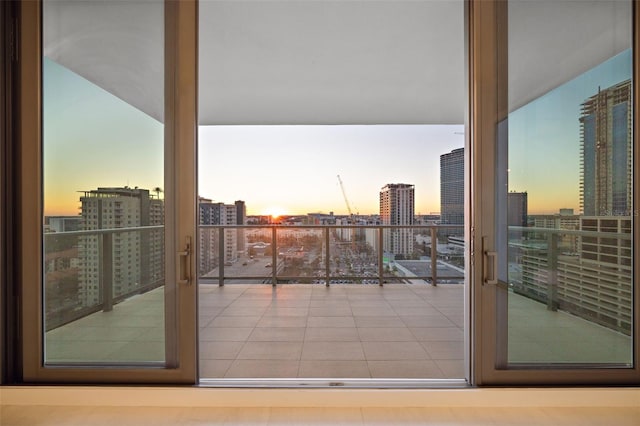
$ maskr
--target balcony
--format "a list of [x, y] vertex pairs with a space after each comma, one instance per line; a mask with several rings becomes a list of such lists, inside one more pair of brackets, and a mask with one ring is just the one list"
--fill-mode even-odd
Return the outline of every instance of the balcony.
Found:
[[200, 373], [203, 378], [464, 378], [463, 357], [463, 285], [453, 284], [434, 287], [426, 284], [389, 284], [385, 286], [353, 284], [326, 285], [318, 284], [280, 284], [276, 286], [255, 284], [233, 284], [222, 287], [215, 285], [200, 285]]
[[[360, 227], [381, 239], [375, 241], [375, 249], [364, 240], [345, 240], [340, 236], [357, 235], [357, 226], [292, 227], [270, 226], [222, 226], [200, 227], [200, 261], [215, 265], [212, 269], [202, 268], [199, 286], [199, 338], [200, 376], [204, 379], [288, 378], [457, 379], [464, 378], [464, 290], [454, 252], [445, 248], [443, 230], [437, 227], [414, 227], [414, 233], [424, 235], [422, 247], [430, 254], [431, 241], [443, 241], [434, 245], [435, 260], [423, 255], [421, 260], [391, 259], [384, 251], [384, 226]], [[619, 271], [616, 291], [602, 285], [593, 287], [594, 277], [584, 268], [579, 295], [606, 313], [614, 291], [622, 319], [611, 320], [583, 308], [574, 310], [569, 303], [567, 280], [557, 273], [562, 263], [577, 263], [561, 249], [575, 238], [592, 237], [581, 231], [540, 230], [524, 228], [509, 241], [509, 252], [517, 260], [510, 262], [509, 315], [509, 361], [515, 363], [602, 363], [627, 365], [631, 360], [631, 339], [624, 320], [630, 300], [625, 273]], [[162, 278], [123, 287], [122, 293], [116, 294], [108, 272], [109, 256], [103, 256], [97, 273], [97, 302], [61, 315], [63, 303], [47, 303], [46, 361], [52, 364], [86, 362], [161, 362], [164, 358], [164, 290]], [[109, 235], [127, 232], [159, 232], [159, 226], [140, 229], [88, 231], [46, 235], [46, 245], [54, 247], [48, 239], [98, 239], [101, 254], [108, 253]], [[233, 230], [266, 237], [266, 241], [253, 240], [242, 253], [229, 262], [216, 254], [226, 252], [225, 234]], [[606, 238], [617, 238], [622, 253], [629, 234], [607, 233]], [[600, 265], [599, 280], [611, 281], [610, 266]], [[47, 277], [48, 300], [62, 292], [49, 289], [56, 283]], [[89, 300], [78, 285], [76, 299]], [[307, 244], [306, 257], [297, 249], [300, 242]], [[141, 263], [151, 263], [148, 255], [140, 255]], [[67, 274], [81, 275], [79, 267]], [[550, 277], [544, 286], [539, 277]], [[85, 258], [83, 268], [91, 267]]]

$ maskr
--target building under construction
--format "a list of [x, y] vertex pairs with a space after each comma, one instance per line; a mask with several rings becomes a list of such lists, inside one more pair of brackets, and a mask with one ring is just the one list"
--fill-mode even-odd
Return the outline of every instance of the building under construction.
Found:
[[582, 214], [588, 216], [628, 216], [632, 208], [632, 162], [632, 120], [632, 90], [631, 81], [627, 80], [603, 90], [589, 98], [581, 105], [581, 177], [580, 198]]

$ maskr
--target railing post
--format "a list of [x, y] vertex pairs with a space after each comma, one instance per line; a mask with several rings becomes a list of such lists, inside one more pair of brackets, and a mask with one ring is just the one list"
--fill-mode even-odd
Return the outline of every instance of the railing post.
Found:
[[548, 244], [547, 257], [548, 273], [547, 296], [547, 309], [551, 311], [557, 311], [558, 307], [557, 293], [558, 293], [557, 267], [558, 247], [558, 234], [554, 232], [550, 232], [547, 238]]
[[379, 286], [383, 286], [384, 269], [383, 260], [383, 228], [379, 226], [378, 231], [378, 268]]
[[329, 228], [325, 227], [324, 231], [325, 245], [325, 284], [328, 288], [329, 284], [330, 276], [330, 247]]
[[431, 247], [430, 259], [431, 261], [431, 270], [432, 286], [437, 286], [437, 235], [436, 228], [432, 226], [430, 229]]
[[102, 287], [103, 297], [103, 311], [106, 312], [112, 311], [113, 307], [113, 234], [109, 233], [105, 233], [101, 235], [102, 241], [102, 258], [101, 277], [100, 282]]
[[276, 265], [277, 259], [277, 229], [275, 225], [272, 225], [272, 281], [272, 286], [276, 287], [277, 281], [277, 269]]
[[219, 258], [219, 262], [218, 266], [219, 270], [219, 286], [224, 286], [225, 266], [225, 229], [221, 227], [218, 229], [219, 245], [218, 243]]

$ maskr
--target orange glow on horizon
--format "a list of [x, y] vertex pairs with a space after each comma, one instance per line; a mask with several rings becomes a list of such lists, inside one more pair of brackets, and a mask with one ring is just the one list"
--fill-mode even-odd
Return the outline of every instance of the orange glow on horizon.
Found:
[[287, 211], [284, 209], [280, 207], [274, 206], [267, 208], [263, 210], [263, 215], [271, 216], [272, 220], [276, 220], [280, 218], [282, 216], [288, 215]]

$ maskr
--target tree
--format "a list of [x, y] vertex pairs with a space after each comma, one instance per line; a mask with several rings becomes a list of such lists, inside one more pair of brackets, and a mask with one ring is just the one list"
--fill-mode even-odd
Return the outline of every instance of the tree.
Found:
[[164, 193], [163, 192], [162, 188], [159, 187], [155, 187], [154, 189], [153, 187], [153, 191], [157, 193], [156, 194], [157, 199], [160, 199], [160, 193]]

